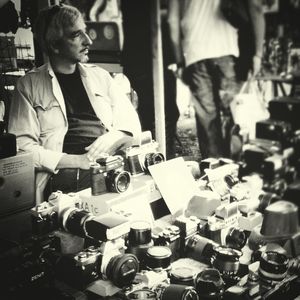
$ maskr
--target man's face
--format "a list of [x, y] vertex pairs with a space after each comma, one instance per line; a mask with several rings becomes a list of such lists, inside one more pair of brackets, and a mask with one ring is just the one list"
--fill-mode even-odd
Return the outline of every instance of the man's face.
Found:
[[58, 43], [56, 47], [58, 54], [66, 63], [75, 64], [79, 62], [83, 62], [83, 63], [88, 61], [88, 54], [89, 46], [93, 43], [89, 37], [86, 33], [86, 26], [82, 18], [80, 16], [76, 21], [74, 25], [64, 28], [64, 34], [62, 38]]

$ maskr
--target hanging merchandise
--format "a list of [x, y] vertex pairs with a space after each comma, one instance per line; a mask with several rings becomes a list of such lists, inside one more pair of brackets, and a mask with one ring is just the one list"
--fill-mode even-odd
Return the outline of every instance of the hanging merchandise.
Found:
[[259, 89], [256, 81], [251, 80], [244, 83], [240, 91], [234, 98], [230, 105], [231, 112], [233, 117], [234, 123], [239, 125], [243, 129], [247, 129], [249, 133], [249, 138], [251, 139], [255, 138], [255, 126], [256, 122], [269, 118], [269, 113], [267, 108], [263, 100], [261, 92]]

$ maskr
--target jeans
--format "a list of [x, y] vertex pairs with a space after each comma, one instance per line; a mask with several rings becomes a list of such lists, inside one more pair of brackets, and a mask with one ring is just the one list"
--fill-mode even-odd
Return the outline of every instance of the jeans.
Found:
[[183, 80], [189, 87], [194, 97], [193, 97], [197, 128], [197, 132], [201, 155], [202, 159], [209, 157], [229, 157], [229, 139], [228, 132], [232, 122], [229, 104], [233, 98], [237, 91], [237, 86], [234, 65], [234, 56], [225, 56], [223, 57], [215, 58], [199, 61], [187, 67], [184, 71], [183, 76]]

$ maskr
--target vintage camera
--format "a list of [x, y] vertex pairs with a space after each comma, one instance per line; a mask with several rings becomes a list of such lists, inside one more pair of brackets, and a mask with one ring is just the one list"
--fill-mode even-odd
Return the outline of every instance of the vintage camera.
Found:
[[200, 222], [201, 222], [199, 218], [192, 216], [188, 217], [182, 216], [178, 216], [180, 217], [177, 217], [174, 223], [174, 225], [178, 227], [180, 230], [180, 241], [179, 256], [182, 257], [184, 256], [185, 248], [188, 240], [193, 236], [199, 233], [199, 227], [201, 226]]
[[238, 228], [239, 221], [239, 217], [238, 202], [234, 202], [222, 205], [216, 208], [214, 215], [207, 218], [207, 223], [200, 229], [200, 234], [208, 238], [221, 245], [229, 245], [234, 248], [241, 249], [246, 243], [247, 237], [243, 230]]
[[284, 149], [291, 146], [292, 131], [292, 127], [290, 123], [289, 122], [271, 119], [267, 119], [262, 121], [258, 121], [256, 124], [256, 138], [260, 139], [264, 139], [281, 142], [280, 143]]
[[70, 233], [83, 238], [88, 238], [97, 241], [113, 240], [127, 234], [130, 229], [130, 224], [127, 218], [119, 214], [112, 212], [110, 212], [97, 216], [85, 210], [78, 208], [78, 199], [76, 195], [72, 194], [64, 194], [59, 191], [50, 195], [48, 202], [44, 202], [37, 206], [31, 211], [36, 231], [41, 232], [49, 232], [49, 229], [62, 229]]
[[299, 295], [300, 289], [300, 285], [298, 275], [294, 273], [293, 267], [290, 267], [289, 260], [285, 254], [273, 251], [267, 251], [262, 254], [260, 260], [249, 265], [249, 273], [242, 278], [237, 284], [232, 286], [227, 289], [224, 295], [224, 299], [232, 300], [237, 299], [294, 299]]
[[91, 184], [91, 191], [93, 196], [99, 195], [103, 194], [107, 192], [113, 192], [120, 193], [125, 192], [128, 188], [130, 184], [130, 175], [128, 171], [124, 171], [124, 164], [122, 156], [116, 155], [114, 156], [108, 156], [102, 157], [96, 160], [96, 163], [92, 164], [90, 168]]
[[243, 145], [243, 160], [245, 164], [243, 172], [247, 174], [254, 172], [260, 173], [262, 162], [268, 157], [274, 154], [282, 153], [282, 145], [277, 141], [268, 140], [264, 139], [253, 139], [250, 143]]
[[96, 280], [101, 279], [105, 281], [109, 280], [117, 287], [122, 288], [131, 284], [138, 270], [138, 259], [132, 254], [124, 254], [124, 240], [119, 239], [114, 241], [108, 241], [101, 244], [100, 247], [91, 246], [74, 255], [62, 255], [57, 261], [55, 266], [56, 274], [61, 280], [72, 286], [84, 288], [90, 283]]
[[149, 135], [140, 146], [133, 146], [127, 149], [126, 150], [126, 156], [130, 172], [132, 175], [136, 175], [144, 173], [149, 173], [148, 168], [149, 166], [157, 164], [165, 161], [164, 155], [158, 151], [158, 143], [152, 140], [151, 134], [149, 131]]
[[39, 299], [34, 297], [39, 289], [51, 286], [54, 279], [53, 276], [53, 272], [48, 263], [43, 257], [43, 253], [50, 251], [60, 251], [60, 239], [52, 235], [45, 235], [41, 236], [33, 236], [20, 243], [5, 240], [1, 240], [0, 253], [1, 273], [1, 290], [3, 299], [21, 299], [25, 297], [32, 299]]

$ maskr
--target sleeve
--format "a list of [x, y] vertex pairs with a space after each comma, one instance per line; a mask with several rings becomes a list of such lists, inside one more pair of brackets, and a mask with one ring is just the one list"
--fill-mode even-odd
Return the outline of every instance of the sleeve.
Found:
[[108, 73], [109, 79], [109, 86], [108, 90], [109, 96], [112, 100], [113, 126], [114, 129], [131, 133], [134, 138], [138, 141], [140, 140], [141, 132], [141, 127], [139, 117], [135, 109], [127, 96], [113, 79]]
[[39, 170], [43, 170], [55, 173], [57, 172], [56, 167], [63, 154], [63, 153], [44, 148], [39, 142], [40, 140], [40, 124], [35, 110], [33, 106], [31, 83], [27, 78], [21, 78], [17, 83], [15, 89], [10, 108], [8, 128], [9, 133], [16, 134], [18, 150], [33, 152], [33, 157], [34, 167]]

